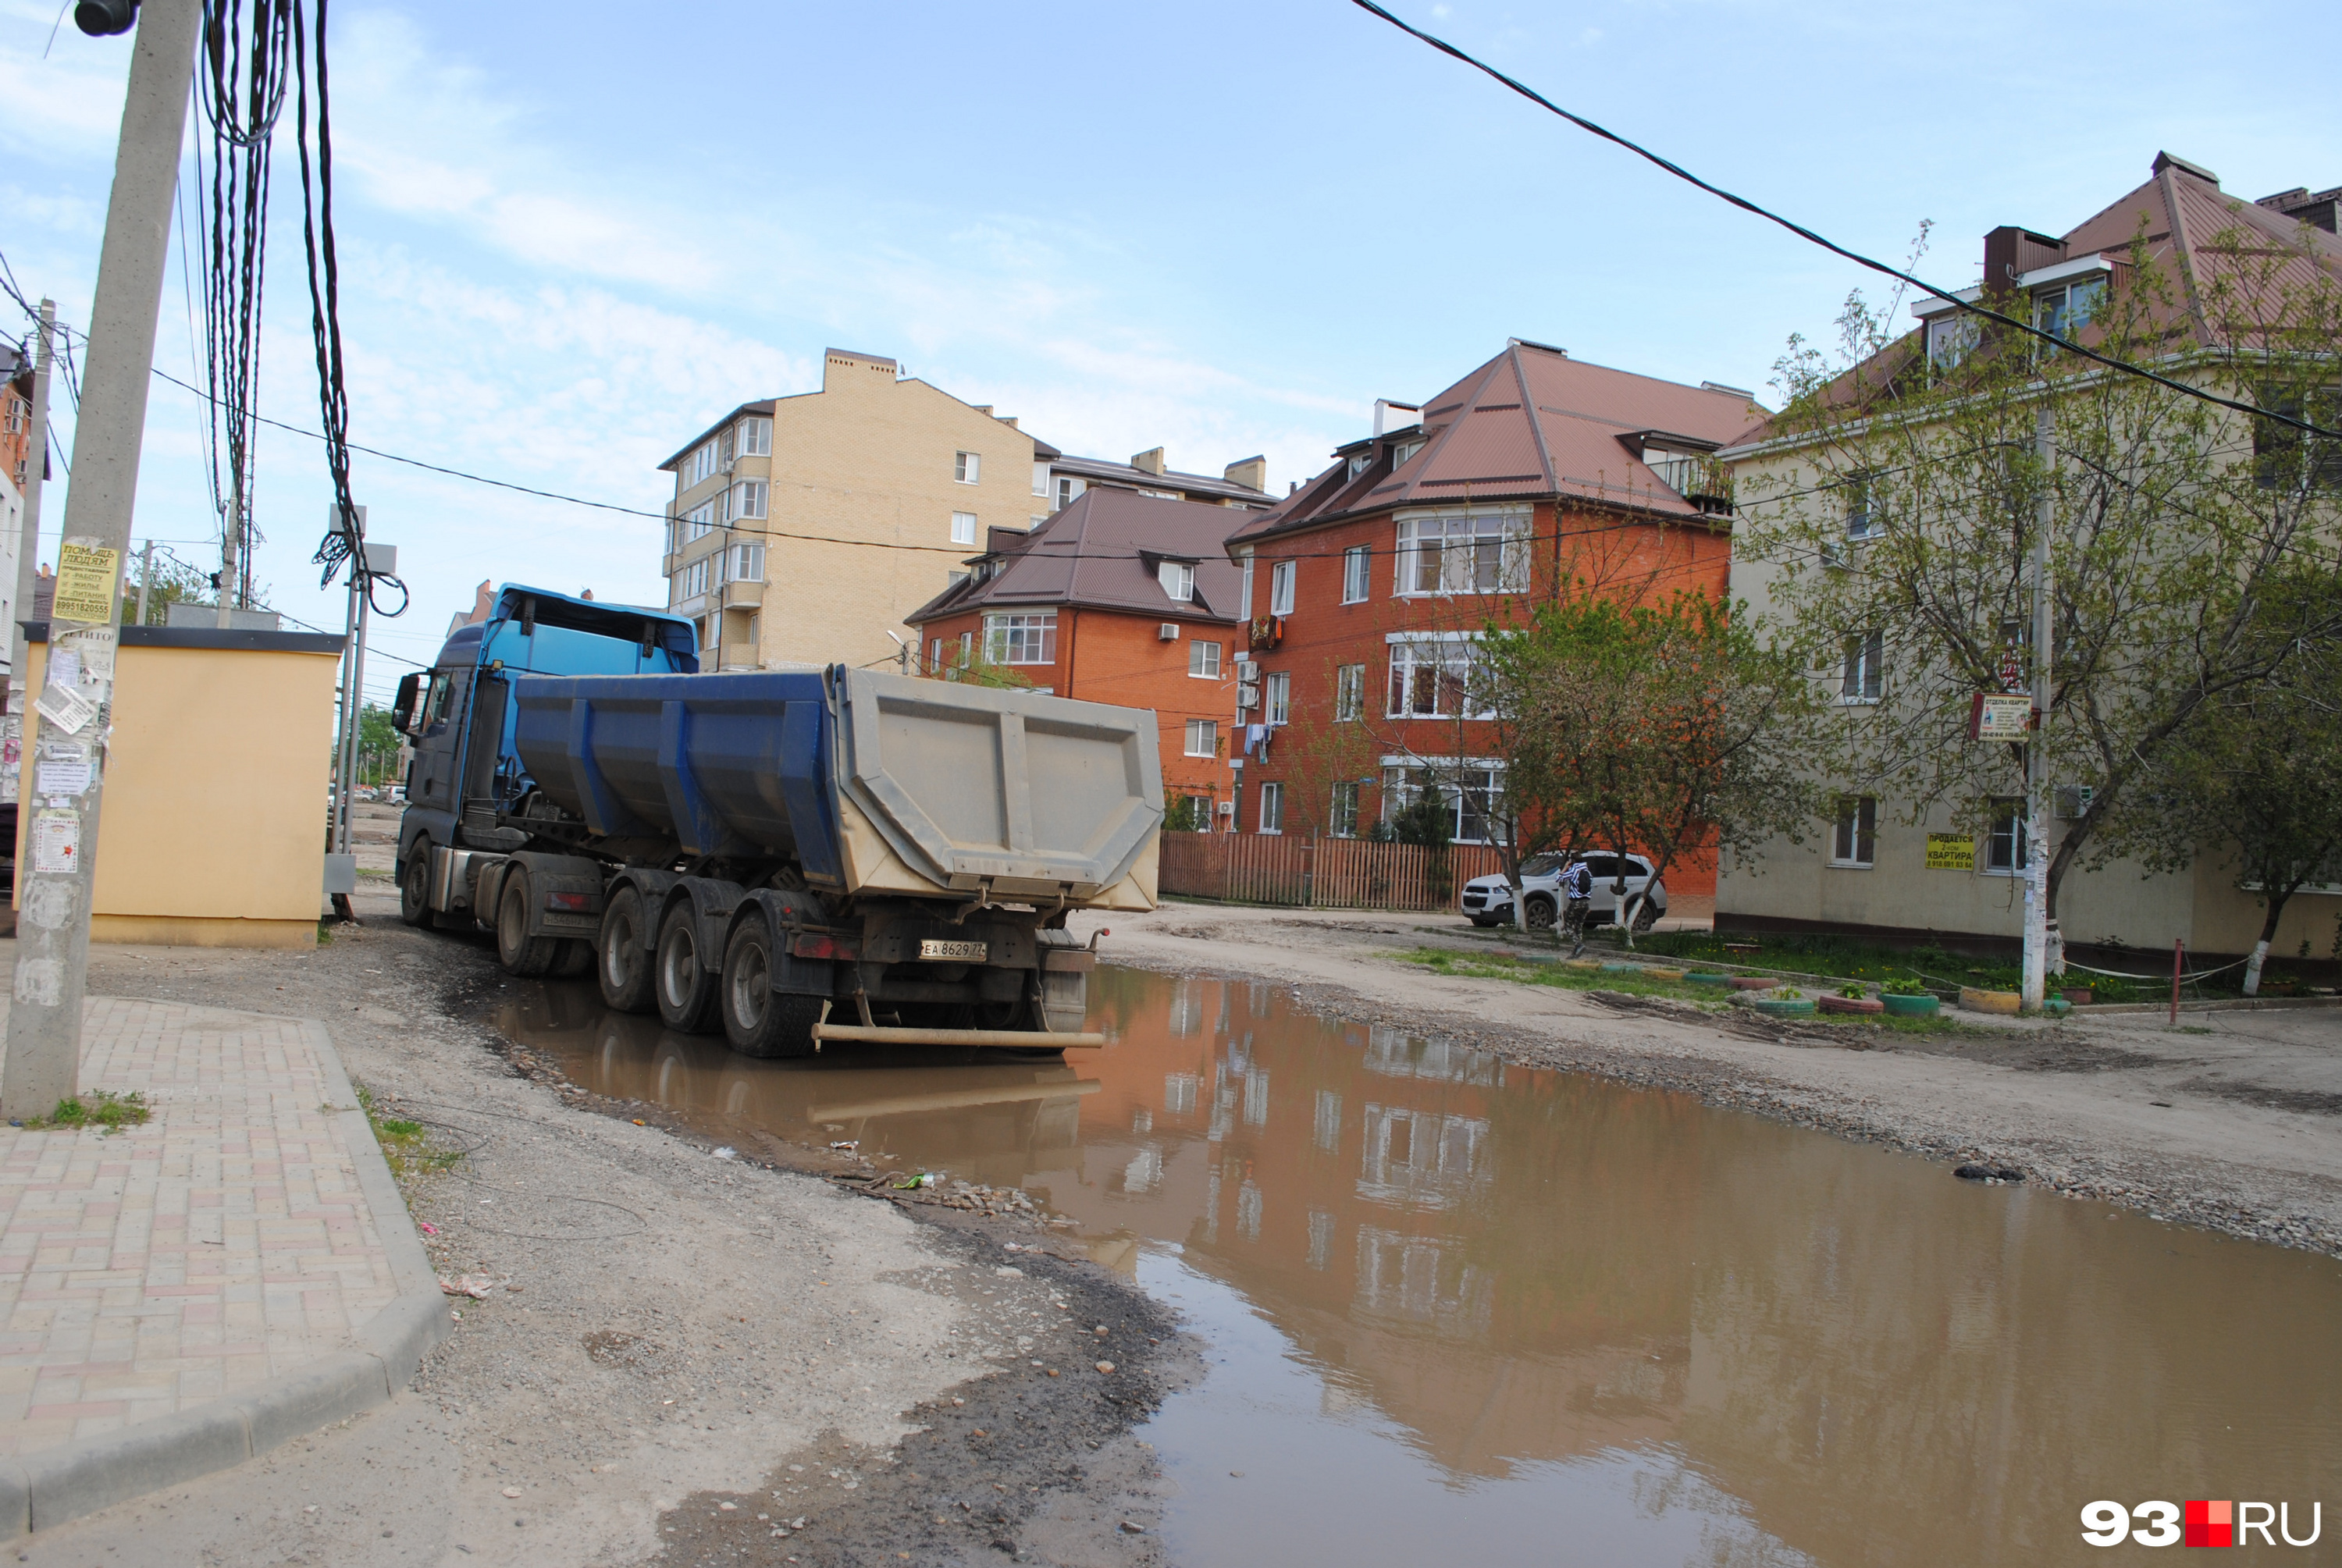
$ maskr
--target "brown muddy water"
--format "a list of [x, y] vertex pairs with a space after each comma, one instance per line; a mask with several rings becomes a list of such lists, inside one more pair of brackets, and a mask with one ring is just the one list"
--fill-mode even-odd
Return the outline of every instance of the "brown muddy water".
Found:
[[860, 1141], [863, 1152], [985, 1185], [1016, 1185], [1076, 1226], [1094, 1253], [1179, 1308], [1208, 1345], [1208, 1377], [1166, 1404], [1146, 1431], [1181, 1489], [1164, 1524], [1171, 1561], [1193, 1568], [1336, 1563], [1365, 1568], [1451, 1562], [1645, 1565], [2023, 1564], [2133, 1560], [2152, 1548], [2085, 1544], [2079, 1511], [2094, 1502], [2267, 1501], [2313, 1546], [2250, 1543], [2277, 1562], [2341, 1561], [2342, 1430], [2342, 1264], [2025, 1189], [1961, 1183], [1945, 1167], [1659, 1093], [1506, 1064], [1461, 1040], [1421, 1037], [1307, 1012], [1275, 989], [1104, 967], [1090, 1021], [1114, 1043], [1060, 1063], [973, 1065], [867, 1054], [803, 1064], [758, 1062], [602, 1008], [589, 985], [514, 986], [495, 1021], [599, 1094], [661, 1102], [718, 1136]]

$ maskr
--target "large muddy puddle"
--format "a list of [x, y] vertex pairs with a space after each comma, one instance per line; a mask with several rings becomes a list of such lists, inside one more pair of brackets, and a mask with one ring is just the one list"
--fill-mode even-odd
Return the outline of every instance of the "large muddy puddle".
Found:
[[[1106, 966], [1093, 986], [1092, 1024], [1114, 1043], [1049, 1064], [969, 1064], [867, 1054], [803, 1064], [763, 1063], [600, 1009], [590, 986], [513, 986], [496, 1021], [598, 1093], [661, 1102], [719, 1135], [837, 1142], [977, 1183], [1018, 1186], [1075, 1223], [1092, 1253], [1176, 1303], [1209, 1343], [1210, 1375], [1165, 1406], [1147, 1432], [1182, 1487], [1165, 1528], [1180, 1565], [1500, 1563], [1767, 1565], [2007, 1564], [2128, 1560], [2149, 1548], [2086, 1545], [2079, 1512], [2096, 1500], [2284, 1503], [2297, 1540], [2318, 1504], [2342, 1511], [2342, 1264], [2016, 1187], [1977, 1188], [1933, 1164], [1657, 1093], [1508, 1065], [1457, 1039], [1426, 1038], [1308, 1013], [1269, 986], [1168, 978]], [[2277, 1561], [2342, 1562], [2342, 1518], [2313, 1547], [2262, 1547]]]

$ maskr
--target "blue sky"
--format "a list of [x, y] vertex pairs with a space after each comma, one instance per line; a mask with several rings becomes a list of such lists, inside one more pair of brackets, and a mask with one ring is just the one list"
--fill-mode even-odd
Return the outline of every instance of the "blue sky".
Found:
[[[1174, 466], [1205, 471], [1265, 451], [1277, 492], [1366, 427], [1373, 398], [1419, 399], [1519, 335], [1638, 372], [1762, 388], [1788, 334], [1821, 334], [1861, 274], [1556, 121], [1345, 3], [839, 6], [335, 4], [333, 45], [352, 439], [455, 467], [656, 511], [667, 490], [654, 464], [739, 400], [813, 388], [825, 345], [873, 351], [1071, 451], [1116, 458], [1161, 444]], [[1931, 276], [1972, 282], [1984, 231], [2001, 222], [2062, 231], [2142, 180], [2158, 148], [2211, 166], [2237, 196], [2342, 184], [2342, 123], [2284, 62], [2332, 58], [2342, 41], [2342, 8], [2308, 5], [1895, 7], [1732, 0], [1500, 6], [1408, 2], [1393, 7], [1614, 128], [1852, 245], [1893, 260], [1932, 219]], [[57, 30], [55, 0], [0, 0], [0, 245], [22, 285], [87, 322], [128, 45]], [[375, 538], [396, 544], [415, 605], [375, 646], [422, 660], [479, 580], [514, 578], [637, 602], [661, 598], [656, 522], [529, 499], [359, 457], [354, 478]], [[273, 433], [259, 443], [260, 574], [276, 608], [338, 627], [342, 609], [308, 566], [328, 495], [316, 444]], [[159, 385], [150, 410], [135, 534], [215, 561], [197, 404]], [[316, 405], [299, 261], [297, 187], [280, 180], [262, 411], [314, 429]], [[188, 314], [175, 265], [163, 303], [158, 364], [189, 375]], [[384, 659], [368, 671], [378, 694], [402, 667]]]

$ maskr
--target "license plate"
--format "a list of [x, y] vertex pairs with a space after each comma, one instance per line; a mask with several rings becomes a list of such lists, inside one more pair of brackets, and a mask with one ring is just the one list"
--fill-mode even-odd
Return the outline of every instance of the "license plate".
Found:
[[927, 939], [921, 942], [919, 957], [924, 961], [938, 961], [984, 963], [988, 958], [988, 944], [982, 942], [958, 941]]

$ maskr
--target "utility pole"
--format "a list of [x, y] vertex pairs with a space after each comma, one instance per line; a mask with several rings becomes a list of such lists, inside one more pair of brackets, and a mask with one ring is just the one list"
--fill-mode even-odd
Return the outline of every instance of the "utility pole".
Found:
[[[334, 814], [329, 836], [328, 891], [337, 917], [355, 920], [349, 895], [355, 890], [354, 825], [355, 776], [362, 747], [363, 674], [371, 577], [395, 574], [396, 547], [365, 542], [350, 557], [350, 598], [335, 768]], [[354, 533], [362, 539], [366, 508], [358, 505]], [[331, 532], [343, 530], [337, 507], [332, 512]]]
[[152, 573], [155, 544], [151, 538], [145, 544], [142, 553], [142, 571], [135, 624], [143, 626], [147, 624], [152, 581]]
[[49, 450], [48, 409], [55, 349], [55, 313], [54, 301], [44, 297], [40, 308], [31, 418], [32, 431], [18, 547], [19, 556], [10, 633], [11, 661], [8, 680], [7, 739], [15, 748], [15, 758], [7, 764], [5, 799], [14, 803], [25, 795], [22, 769], [29, 702], [26, 683], [28, 647], [22, 623], [33, 617], [37, 595], [40, 504]]
[[[2057, 931], [2047, 914], [2049, 794], [2048, 721], [2052, 693], [2052, 599], [2050, 577], [2050, 536], [2056, 514], [2053, 415], [2046, 397], [2037, 416], [2037, 449], [2042, 472], [2033, 551], [2032, 705], [2034, 724], [2027, 748], [2027, 844], [2022, 1006], [2036, 1012], [2044, 1005]], [[2062, 971], [2062, 954], [2053, 963]]]
[[[89, 329], [90, 338], [56, 575], [43, 687], [27, 714], [22, 762], [35, 778], [19, 807], [29, 812], [5, 1074], [0, 1079], [0, 1113], [13, 1118], [46, 1114], [76, 1089], [96, 838], [119, 635], [117, 611], [132, 522], [171, 218], [203, 0], [145, 0], [138, 24]], [[103, 17], [109, 8], [85, 3], [81, 11]]]

